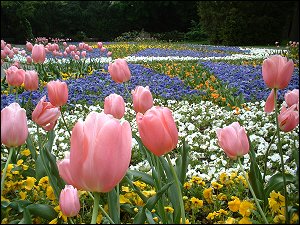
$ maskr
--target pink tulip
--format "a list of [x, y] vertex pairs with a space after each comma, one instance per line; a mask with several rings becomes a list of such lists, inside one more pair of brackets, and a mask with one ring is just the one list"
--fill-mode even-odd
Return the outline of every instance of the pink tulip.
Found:
[[16, 86], [17, 87], [22, 85], [24, 81], [25, 75], [25, 71], [23, 69], [19, 69], [15, 66], [11, 66], [6, 70], [5, 71], [7, 83], [12, 86]]
[[28, 42], [26, 44], [26, 49], [31, 52], [33, 48], [33, 47], [32, 43]]
[[8, 147], [17, 147], [23, 145], [26, 141], [28, 134], [28, 130], [26, 113], [25, 109], [21, 108], [19, 104], [17, 103], [11, 103], [10, 105], [1, 110], [1, 143]]
[[299, 104], [299, 89], [295, 89], [291, 91], [290, 90], [286, 93], [284, 97], [285, 97], [285, 102], [287, 103], [288, 107], [290, 107], [295, 104]]
[[[274, 96], [275, 98], [274, 94], [275, 95], [274, 89], [272, 89], [271, 92], [268, 97], [266, 101], [264, 111], [267, 113], [271, 113], [275, 108], [275, 101]], [[277, 99], [277, 96], [276, 97]]]
[[105, 98], [104, 107], [104, 113], [113, 115], [115, 118], [120, 119], [124, 116], [125, 110], [125, 103], [123, 97], [117, 94], [111, 94]]
[[155, 106], [148, 110], [147, 110], [145, 114], [137, 113], [136, 117], [138, 128], [139, 133], [142, 141], [145, 146], [152, 152], [156, 155], [159, 156], [163, 155], [173, 150], [176, 146], [178, 142], [178, 131], [170, 109], [166, 107]]
[[7, 55], [5, 51], [3, 50], [1, 50], [1, 59], [5, 59]]
[[65, 159], [57, 162], [59, 173], [66, 183], [72, 185], [78, 189], [83, 190], [97, 192], [109, 192], [120, 182], [126, 173], [127, 170], [130, 163], [132, 144], [132, 134], [130, 124], [125, 120], [121, 125], [121, 122], [110, 115], [104, 113], [90, 112], [85, 121], [78, 121], [72, 130], [71, 141], [70, 156], [66, 155]]
[[235, 159], [248, 153], [250, 148], [248, 138], [245, 130], [243, 126], [242, 128], [238, 122], [235, 122], [230, 125], [225, 127], [226, 128], [217, 128], [216, 133], [217, 133], [218, 141], [219, 146], [224, 150], [228, 157], [232, 158], [230, 159]]
[[295, 108], [297, 108], [297, 105], [295, 103], [294, 105], [288, 108], [284, 107], [282, 108], [280, 113], [278, 117], [278, 121], [280, 129], [285, 132], [288, 132], [293, 130], [299, 123], [299, 111]]
[[14, 54], [18, 54], [19, 49], [14, 47], [13, 46], [13, 50]]
[[115, 82], [120, 83], [128, 81], [131, 77], [131, 74], [127, 63], [126, 60], [122, 59], [116, 59], [114, 63], [109, 63], [108, 70], [112, 78]]
[[37, 72], [33, 70], [28, 70], [30, 71], [25, 71], [24, 88], [29, 91], [34, 91], [38, 89], [39, 81]]
[[76, 216], [79, 213], [80, 209], [80, 205], [79, 196], [76, 188], [75, 188], [71, 185], [65, 185], [65, 188], [61, 191], [59, 199], [59, 203], [60, 209], [65, 216], [70, 217]]
[[51, 81], [47, 84], [48, 96], [49, 100], [51, 104], [57, 107], [62, 106], [66, 104], [68, 100], [68, 87], [66, 83], [59, 80], [55, 80], [57, 81]]
[[138, 86], [134, 89], [136, 90], [132, 90], [133, 102], [133, 106], [134, 110], [136, 113], [139, 112], [144, 114], [145, 112], [153, 106], [153, 98], [148, 86], [144, 87], [140, 86]]
[[34, 62], [37, 63], [44, 63], [44, 62], [46, 58], [46, 53], [44, 45], [40, 44], [39, 45], [35, 44], [33, 47], [32, 52], [32, 56], [31, 56]]
[[26, 62], [29, 64], [33, 63], [32, 62], [32, 58], [30, 56], [26, 56]]
[[87, 53], [85, 52], [87, 51], [82, 51], [81, 54], [82, 57], [85, 58]]
[[7, 43], [3, 40], [1, 40], [1, 49], [5, 49], [4, 48], [6, 44]]
[[63, 46], [66, 47], [67, 46], [67, 42], [63, 42]]
[[75, 54], [74, 57], [75, 60], [79, 60], [80, 58], [80, 56]]
[[292, 60], [287, 61], [287, 58], [279, 55], [274, 55], [264, 60], [262, 66], [262, 72], [263, 78], [266, 84], [269, 88], [283, 89], [287, 87], [291, 79], [293, 72], [294, 68], [294, 64]]
[[32, 114], [32, 120], [40, 126], [42, 126], [43, 129], [47, 131], [53, 130], [54, 126], [55, 126], [60, 115], [60, 111], [59, 107], [56, 107], [49, 102], [45, 102], [46, 96], [43, 96], [37, 105]]
[[103, 43], [102, 42], [98, 42], [97, 45], [99, 49], [101, 49], [103, 45]]
[[106, 50], [105, 46], [104, 48], [103, 46], [100, 50], [101, 52], [105, 52]]
[[112, 54], [112, 52], [110, 51], [107, 52], [107, 57], [110, 57]]

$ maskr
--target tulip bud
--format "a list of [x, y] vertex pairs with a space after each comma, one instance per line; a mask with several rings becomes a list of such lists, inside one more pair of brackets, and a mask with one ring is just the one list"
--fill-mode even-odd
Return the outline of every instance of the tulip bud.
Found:
[[80, 209], [80, 203], [78, 193], [76, 188], [75, 188], [71, 185], [65, 185], [65, 188], [61, 191], [59, 199], [59, 203], [60, 209], [65, 216], [70, 217], [76, 216], [79, 213]]
[[21, 108], [19, 104], [17, 103], [13, 103], [1, 110], [1, 143], [8, 147], [17, 147], [23, 145], [26, 141], [28, 134], [28, 130], [26, 113], [25, 109]]

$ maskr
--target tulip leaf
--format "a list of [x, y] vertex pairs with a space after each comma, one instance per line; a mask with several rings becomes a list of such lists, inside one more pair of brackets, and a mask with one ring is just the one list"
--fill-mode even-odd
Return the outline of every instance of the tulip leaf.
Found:
[[34, 160], [38, 159], [37, 158], [36, 147], [35, 147], [31, 137], [30, 133], [28, 133], [28, 136], [26, 141], [28, 149], [30, 150], [31, 155]]
[[26, 200], [16, 200], [16, 201], [9, 203], [10, 204], [6, 206], [8, 207], [8, 206], [10, 207], [14, 209], [15, 210], [19, 210], [17, 211], [21, 213], [22, 211], [23, 213], [24, 207], [25, 209], [28, 205], [33, 204], [30, 201]]
[[134, 170], [128, 170], [127, 173], [128, 175], [132, 175], [133, 177], [137, 177], [144, 182], [152, 186], [156, 185], [155, 184], [155, 183], [152, 177], [149, 175], [143, 172]]
[[45, 219], [50, 221], [57, 217], [57, 213], [58, 214], [54, 209], [54, 208], [48, 205], [44, 204], [31, 204], [26, 207], [32, 215], [38, 216]]
[[23, 214], [23, 218], [20, 220], [18, 224], [32, 224], [32, 220], [29, 210], [26, 208], [24, 208]]
[[156, 224], [156, 223], [153, 219], [152, 213], [147, 209], [145, 209], [145, 213], [148, 221], [150, 225], [151, 224]]
[[117, 224], [120, 224], [120, 208], [119, 197], [119, 193], [116, 192], [115, 188], [108, 192], [108, 201], [109, 215], [113, 221]]
[[186, 142], [187, 141], [183, 140], [183, 144], [181, 148], [180, 149], [180, 156], [176, 161], [176, 170], [178, 178], [182, 185], [185, 181], [186, 177], [186, 173], [189, 162], [189, 157], [188, 153], [189, 151], [189, 147]]
[[[279, 192], [277, 191], [281, 191], [282, 194], [283, 192], [283, 178], [282, 173], [278, 173], [274, 175], [270, 178], [270, 179], [266, 187], [264, 193], [265, 191], [265, 200], [266, 202], [270, 194], [273, 190]], [[289, 174], [285, 174], [286, 184], [287, 185], [291, 183], [295, 182], [295, 178], [293, 175]]]
[[[179, 199], [177, 194], [173, 194], [178, 192], [175, 184], [173, 184], [168, 190], [168, 196], [173, 206], [174, 210], [173, 217], [174, 215], [174, 223], [178, 223], [179, 224], [181, 216], [180, 208], [180, 204]], [[160, 157], [160, 159], [161, 163], [164, 168], [165, 172], [167, 176], [167, 182], [174, 181], [175, 178], [173, 176], [168, 163], [164, 157]]]
[[259, 168], [257, 163], [255, 153], [251, 146], [250, 140], [248, 137], [250, 148], [250, 149], [249, 153], [251, 162], [250, 164], [249, 181], [257, 198], [261, 199], [262, 200], [264, 199], [264, 195], [263, 182], [262, 176]]
[[137, 214], [134, 219], [134, 222], [132, 223], [139, 224], [144, 224], [145, 221], [147, 217], [145, 211], [147, 209], [151, 211], [154, 207], [155, 205], [161, 197], [168, 189], [173, 183], [175, 181], [172, 181], [163, 186], [154, 196], [150, 197], [146, 203], [143, 207]]
[[40, 153], [37, 157], [36, 161], [35, 161], [36, 177], [37, 181], [38, 181], [43, 177], [47, 175], [42, 161]]

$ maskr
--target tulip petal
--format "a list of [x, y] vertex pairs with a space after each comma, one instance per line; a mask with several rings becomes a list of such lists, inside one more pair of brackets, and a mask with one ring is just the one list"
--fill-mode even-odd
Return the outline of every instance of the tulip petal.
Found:
[[275, 101], [274, 97], [275, 97], [274, 95], [275, 93], [273, 88], [269, 95], [267, 99], [265, 104], [264, 111], [267, 113], [271, 113], [275, 108]]

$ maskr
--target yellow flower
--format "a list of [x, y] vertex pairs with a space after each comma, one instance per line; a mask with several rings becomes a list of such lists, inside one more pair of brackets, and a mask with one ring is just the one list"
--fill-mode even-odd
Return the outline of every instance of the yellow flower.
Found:
[[172, 207], [168, 206], [163, 208], [166, 210], [164, 211], [172, 213], [174, 212], [174, 209]]
[[55, 197], [52, 187], [49, 185], [46, 190], [47, 199], [48, 198], [51, 200], [55, 200]]
[[157, 224], [158, 220], [158, 217], [153, 217], [153, 219]]
[[29, 149], [25, 149], [19, 153], [21, 153], [21, 154], [25, 156], [29, 156], [31, 154]]
[[203, 200], [201, 200], [195, 197], [192, 197], [190, 201], [192, 202], [192, 206], [195, 206], [192, 208], [199, 208], [203, 207]]
[[273, 190], [270, 194], [270, 198], [268, 198], [269, 207], [270, 207], [272, 213], [277, 213], [281, 211], [285, 205], [285, 197], [280, 194], [279, 192], [277, 193]]
[[225, 222], [225, 224], [234, 224], [236, 222], [235, 218], [230, 217], [229, 216]]
[[290, 221], [292, 224], [297, 223], [299, 221], [299, 217], [297, 213], [294, 213], [292, 216], [291, 220]]
[[217, 197], [218, 199], [222, 201], [223, 200], [227, 200], [227, 197], [224, 193], [220, 193]]
[[243, 217], [246, 217], [250, 216], [252, 210], [256, 209], [255, 208], [254, 204], [248, 201], [242, 201], [240, 205], [239, 212]]
[[220, 174], [220, 175], [219, 179], [221, 183], [221, 184], [225, 184], [225, 182], [227, 179], [227, 174], [223, 172]]
[[31, 190], [33, 187], [36, 180], [34, 177], [27, 177], [26, 182], [25, 190], [26, 189], [27, 190]]
[[188, 182], [185, 182], [183, 187], [186, 189], [190, 189], [192, 186], [192, 184]]
[[235, 178], [236, 176], [237, 178], [237, 172], [232, 172], [230, 176], [230, 178], [231, 180]]
[[[189, 220], [187, 219], [185, 219], [185, 224], [190, 224]], [[182, 218], [180, 218], [180, 224], [182, 224]]]
[[235, 200], [228, 202], [228, 206], [231, 211], [233, 212], [237, 212], [239, 210], [241, 202], [240, 201], [237, 197]]
[[12, 164], [8, 164], [7, 170], [7, 174], [11, 172], [10, 171], [14, 168], [14, 165]]
[[213, 220], [217, 214], [215, 211], [213, 213], [209, 213], [207, 217], [206, 218], [206, 219]]
[[220, 210], [216, 212], [220, 215], [223, 215], [221, 214], [226, 215], [229, 213], [225, 210], [223, 209], [222, 209], [220, 209]]
[[130, 203], [130, 200], [123, 195], [120, 195], [119, 198], [120, 204]]
[[222, 188], [223, 186], [223, 185], [218, 183], [214, 181], [212, 183], [211, 181], [211, 186], [212, 184], [213, 188], [217, 189], [217, 190]]
[[132, 183], [137, 186], [141, 189], [144, 189], [146, 186], [147, 185], [143, 182], [139, 181], [136, 181]]
[[121, 190], [122, 188], [122, 191], [126, 192], [130, 192], [130, 191], [129, 187], [122, 186]]
[[242, 224], [252, 224], [251, 219], [250, 221], [249, 217], [244, 217], [237, 223]]
[[26, 165], [22, 165], [23, 169], [24, 170], [26, 170], [30, 167]]
[[22, 191], [20, 192], [19, 193], [19, 194], [21, 198], [21, 200], [24, 200], [26, 198], [27, 194], [27, 193]]
[[48, 176], [46, 176], [42, 177], [39, 181], [38, 186], [40, 186], [44, 188], [46, 188], [47, 184], [48, 186], [49, 181]]
[[58, 220], [57, 222], [57, 218], [56, 218], [52, 220], [48, 223], [51, 224], [57, 224]]
[[139, 210], [136, 206], [134, 209], [134, 213], [135, 211], [137, 213]]
[[204, 190], [203, 191], [203, 195], [205, 199], [208, 203], [212, 203], [212, 193], [213, 189], [211, 188], [212, 187], [208, 188]]
[[20, 166], [23, 162], [23, 160], [21, 159], [17, 161], [17, 165]]
[[96, 223], [99, 224], [102, 222], [103, 217], [101, 213], [102, 212], [100, 212], [97, 217], [97, 219]]
[[8, 220], [9, 219], [6, 218], [2, 219], [1, 224], [8, 224]]
[[274, 223], [278, 223], [282, 224], [285, 223], [285, 216], [280, 214], [281, 215], [276, 215], [273, 220]]
[[153, 190], [149, 190], [151, 191], [142, 191], [142, 192], [146, 197], [150, 197], [155, 195], [157, 193]]

